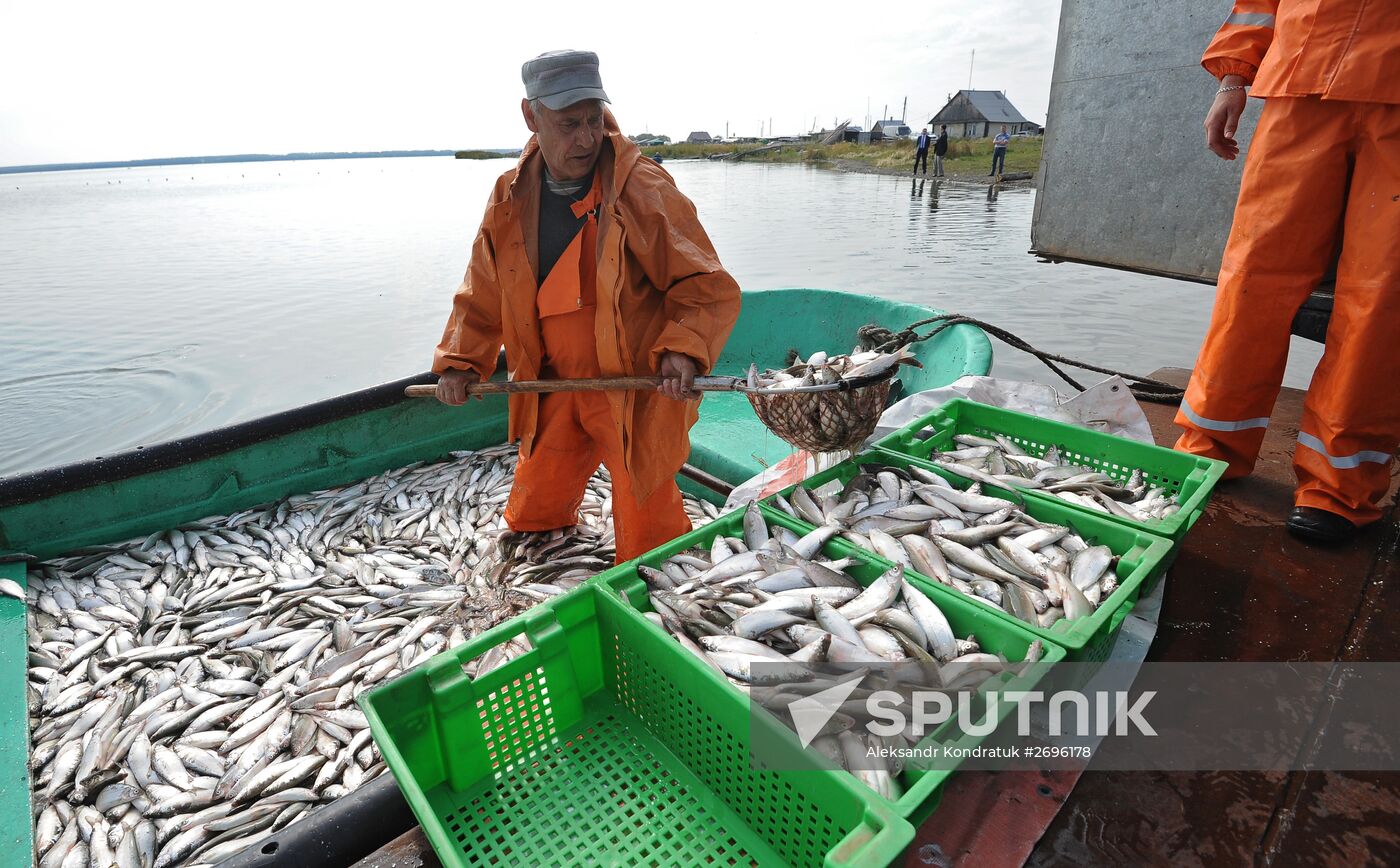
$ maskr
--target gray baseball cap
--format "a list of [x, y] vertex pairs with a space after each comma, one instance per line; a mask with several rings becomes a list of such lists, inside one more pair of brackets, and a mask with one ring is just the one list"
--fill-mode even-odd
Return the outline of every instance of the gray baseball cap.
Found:
[[558, 50], [544, 53], [522, 64], [522, 76], [528, 99], [539, 99], [544, 106], [552, 110], [561, 110], [582, 100], [597, 99], [610, 102], [602, 87], [598, 56], [592, 51]]

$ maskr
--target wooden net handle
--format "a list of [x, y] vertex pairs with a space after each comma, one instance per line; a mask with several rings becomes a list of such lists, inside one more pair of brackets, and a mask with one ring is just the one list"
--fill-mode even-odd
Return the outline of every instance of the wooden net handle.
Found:
[[[654, 376], [635, 376], [586, 379], [533, 380], [519, 381], [491, 381], [466, 385], [467, 395], [478, 395], [602, 391], [655, 390], [661, 382], [661, 378]], [[696, 377], [695, 388], [700, 391], [728, 391], [733, 389], [734, 379], [726, 377]], [[426, 398], [436, 397], [436, 386], [432, 384], [407, 386], [404, 394], [409, 397]]]

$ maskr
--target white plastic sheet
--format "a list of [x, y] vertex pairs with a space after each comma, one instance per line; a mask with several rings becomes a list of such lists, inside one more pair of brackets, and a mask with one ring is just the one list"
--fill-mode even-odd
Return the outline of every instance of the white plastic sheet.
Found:
[[1147, 418], [1134, 398], [1128, 385], [1122, 378], [1114, 376], [1090, 387], [1082, 393], [1066, 397], [1049, 385], [982, 376], [966, 376], [945, 387], [914, 394], [889, 407], [882, 416], [871, 441], [877, 440], [918, 418], [931, 412], [950, 400], [962, 397], [978, 402], [1084, 427], [1148, 443], [1154, 442]]
[[[982, 376], [966, 376], [945, 387], [914, 394], [896, 403], [886, 410], [868, 444], [933, 411], [948, 401], [959, 397], [1084, 427], [1148, 443], [1154, 442], [1148, 421], [1124, 380], [1114, 375], [1074, 396], [1062, 396], [1053, 386]], [[732, 509], [780, 490], [822, 471], [848, 457], [846, 453], [813, 454], [799, 450], [789, 457], [736, 487], [727, 500], [726, 509]]]

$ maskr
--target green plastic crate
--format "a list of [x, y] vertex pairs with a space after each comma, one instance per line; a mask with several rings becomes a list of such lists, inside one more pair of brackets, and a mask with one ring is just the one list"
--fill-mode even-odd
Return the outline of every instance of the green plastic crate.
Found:
[[[927, 461], [932, 452], [957, 448], [953, 441], [954, 434], [1003, 435], [1037, 458], [1054, 445], [1062, 458], [1125, 481], [1136, 467], [1141, 469], [1148, 483], [1179, 495], [1180, 511], [1164, 519], [1142, 522], [1084, 508], [1046, 493], [1017, 489], [1029, 500], [1046, 501], [1130, 527], [1146, 530], [1178, 543], [1204, 512], [1209, 499], [1226, 468], [1226, 463], [965, 399], [954, 399], [933, 412], [914, 421], [877, 442], [874, 447]], [[971, 484], [966, 479], [933, 466], [940, 474], [964, 488]], [[921, 441], [914, 435], [932, 426], [934, 435]]]
[[[975, 633], [988, 653], [1003, 653], [1012, 661], [1022, 660], [1034, 638], [1019, 622], [1000, 617], [970, 600], [935, 596], [927, 579], [906, 570], [912, 582], [937, 602], [959, 638]], [[645, 583], [635, 571], [638, 563], [657, 568], [670, 556], [697, 546], [707, 548], [717, 534], [742, 538], [743, 510], [736, 511], [591, 580], [610, 588], [642, 612], [652, 611]], [[916, 825], [933, 813], [941, 796], [943, 786], [956, 769], [951, 767], [923, 770], [907, 770], [899, 777], [905, 793], [892, 803], [868, 790], [870, 797], [889, 805]], [[1064, 660], [1065, 651], [1052, 642], [1046, 642], [1040, 665], [1029, 666], [1019, 674], [1003, 673], [987, 681], [980, 692], [984, 697], [987, 690], [1033, 690], [1054, 663]], [[866, 586], [893, 567], [890, 563], [846, 541], [833, 540], [824, 547], [825, 553], [835, 558], [850, 556], [860, 562], [845, 571]], [[986, 739], [961, 733], [953, 719], [926, 735], [925, 743], [972, 748]], [[770, 527], [782, 526], [802, 535], [812, 529], [778, 510], [761, 506]], [[749, 701], [719, 674], [701, 664], [704, 679]], [[680, 647], [663, 629], [646, 620], [645, 625], [666, 641]], [[1015, 707], [1010, 703], [1000, 703], [998, 721], [1005, 720]], [[846, 771], [832, 768], [833, 777], [854, 780]], [[982, 719], [983, 707], [974, 707], [976, 719]], [[812, 751], [818, 762], [826, 763], [825, 758]]]
[[[917, 573], [937, 595], [936, 601], [955, 600], [1013, 624], [1035, 636], [1063, 647], [1071, 662], [1095, 662], [1107, 659], [1124, 619], [1144, 590], [1151, 587], [1166, 569], [1172, 549], [1171, 541], [1146, 531], [1110, 521], [1105, 517], [1054, 499], [1025, 498], [1024, 508], [1027, 513], [1040, 520], [1068, 526], [1081, 535], [1108, 546], [1119, 558], [1116, 568], [1120, 585], [1089, 617], [1070, 622], [1063, 619], [1048, 629], [1028, 624], [994, 606], [978, 602], [950, 587]], [[864, 464], [928, 468], [932, 464], [899, 454], [877, 450], [859, 455], [800, 483], [809, 490], [833, 480], [849, 482]], [[988, 487], [986, 494], [1012, 500], [1013, 495]], [[792, 490], [793, 486], [778, 493], [786, 497]]]
[[[835, 781], [792, 741], [785, 754], [763, 753], [774, 768], [758, 768], [750, 751], [751, 718], [744, 698], [704, 677], [706, 668], [604, 588], [588, 583], [485, 633], [361, 698], [376, 742], [436, 852], [445, 865], [853, 866], [889, 864], [913, 838], [913, 826], [851, 782]], [[533, 650], [474, 680], [464, 674], [463, 664], [523, 633]]]

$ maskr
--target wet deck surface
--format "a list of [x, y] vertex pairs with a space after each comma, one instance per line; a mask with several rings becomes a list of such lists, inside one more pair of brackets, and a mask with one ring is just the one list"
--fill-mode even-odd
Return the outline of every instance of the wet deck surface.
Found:
[[[1250, 478], [1220, 485], [1205, 516], [1193, 527], [1172, 570], [1149, 661], [1277, 661], [1300, 660], [1395, 661], [1400, 658], [1400, 565], [1396, 547], [1400, 529], [1393, 505], [1383, 520], [1349, 544], [1329, 550], [1305, 545], [1287, 534], [1282, 524], [1292, 506], [1291, 456], [1301, 415], [1302, 392], [1286, 389], [1278, 401], [1257, 468]], [[1361, 774], [1328, 772], [1277, 774], [1225, 772], [1171, 773], [1093, 772], [1086, 772], [1027, 860], [1033, 866], [1104, 864], [1243, 865], [1400, 865], [1400, 773]], [[1175, 442], [1174, 407], [1146, 405], [1159, 444]], [[1185, 385], [1187, 372], [1170, 368], [1151, 376]]]
[[420, 827], [416, 827], [354, 865], [353, 868], [441, 868], [442, 863], [432, 850]]
[[[905, 865], [1006, 865], [1059, 866], [1149, 864], [1196, 866], [1243, 865], [1400, 865], [1400, 773], [1094, 772], [1079, 776], [1032, 773], [964, 774], [952, 779], [939, 807], [906, 855]], [[1256, 471], [1249, 479], [1222, 484], [1205, 515], [1191, 531], [1172, 570], [1150, 661], [1400, 661], [1400, 522], [1393, 506], [1396, 476], [1385, 518], [1349, 544], [1329, 549], [1307, 546], [1288, 535], [1282, 525], [1292, 504], [1291, 456], [1301, 415], [1302, 392], [1286, 389], [1280, 396]], [[411, 868], [440, 865], [417, 828], [358, 864], [357, 868]], [[1144, 404], [1158, 443], [1169, 446], [1176, 438], [1172, 407]], [[1185, 385], [1187, 372], [1168, 368], [1152, 376]], [[957, 831], [946, 828], [956, 812]]]

